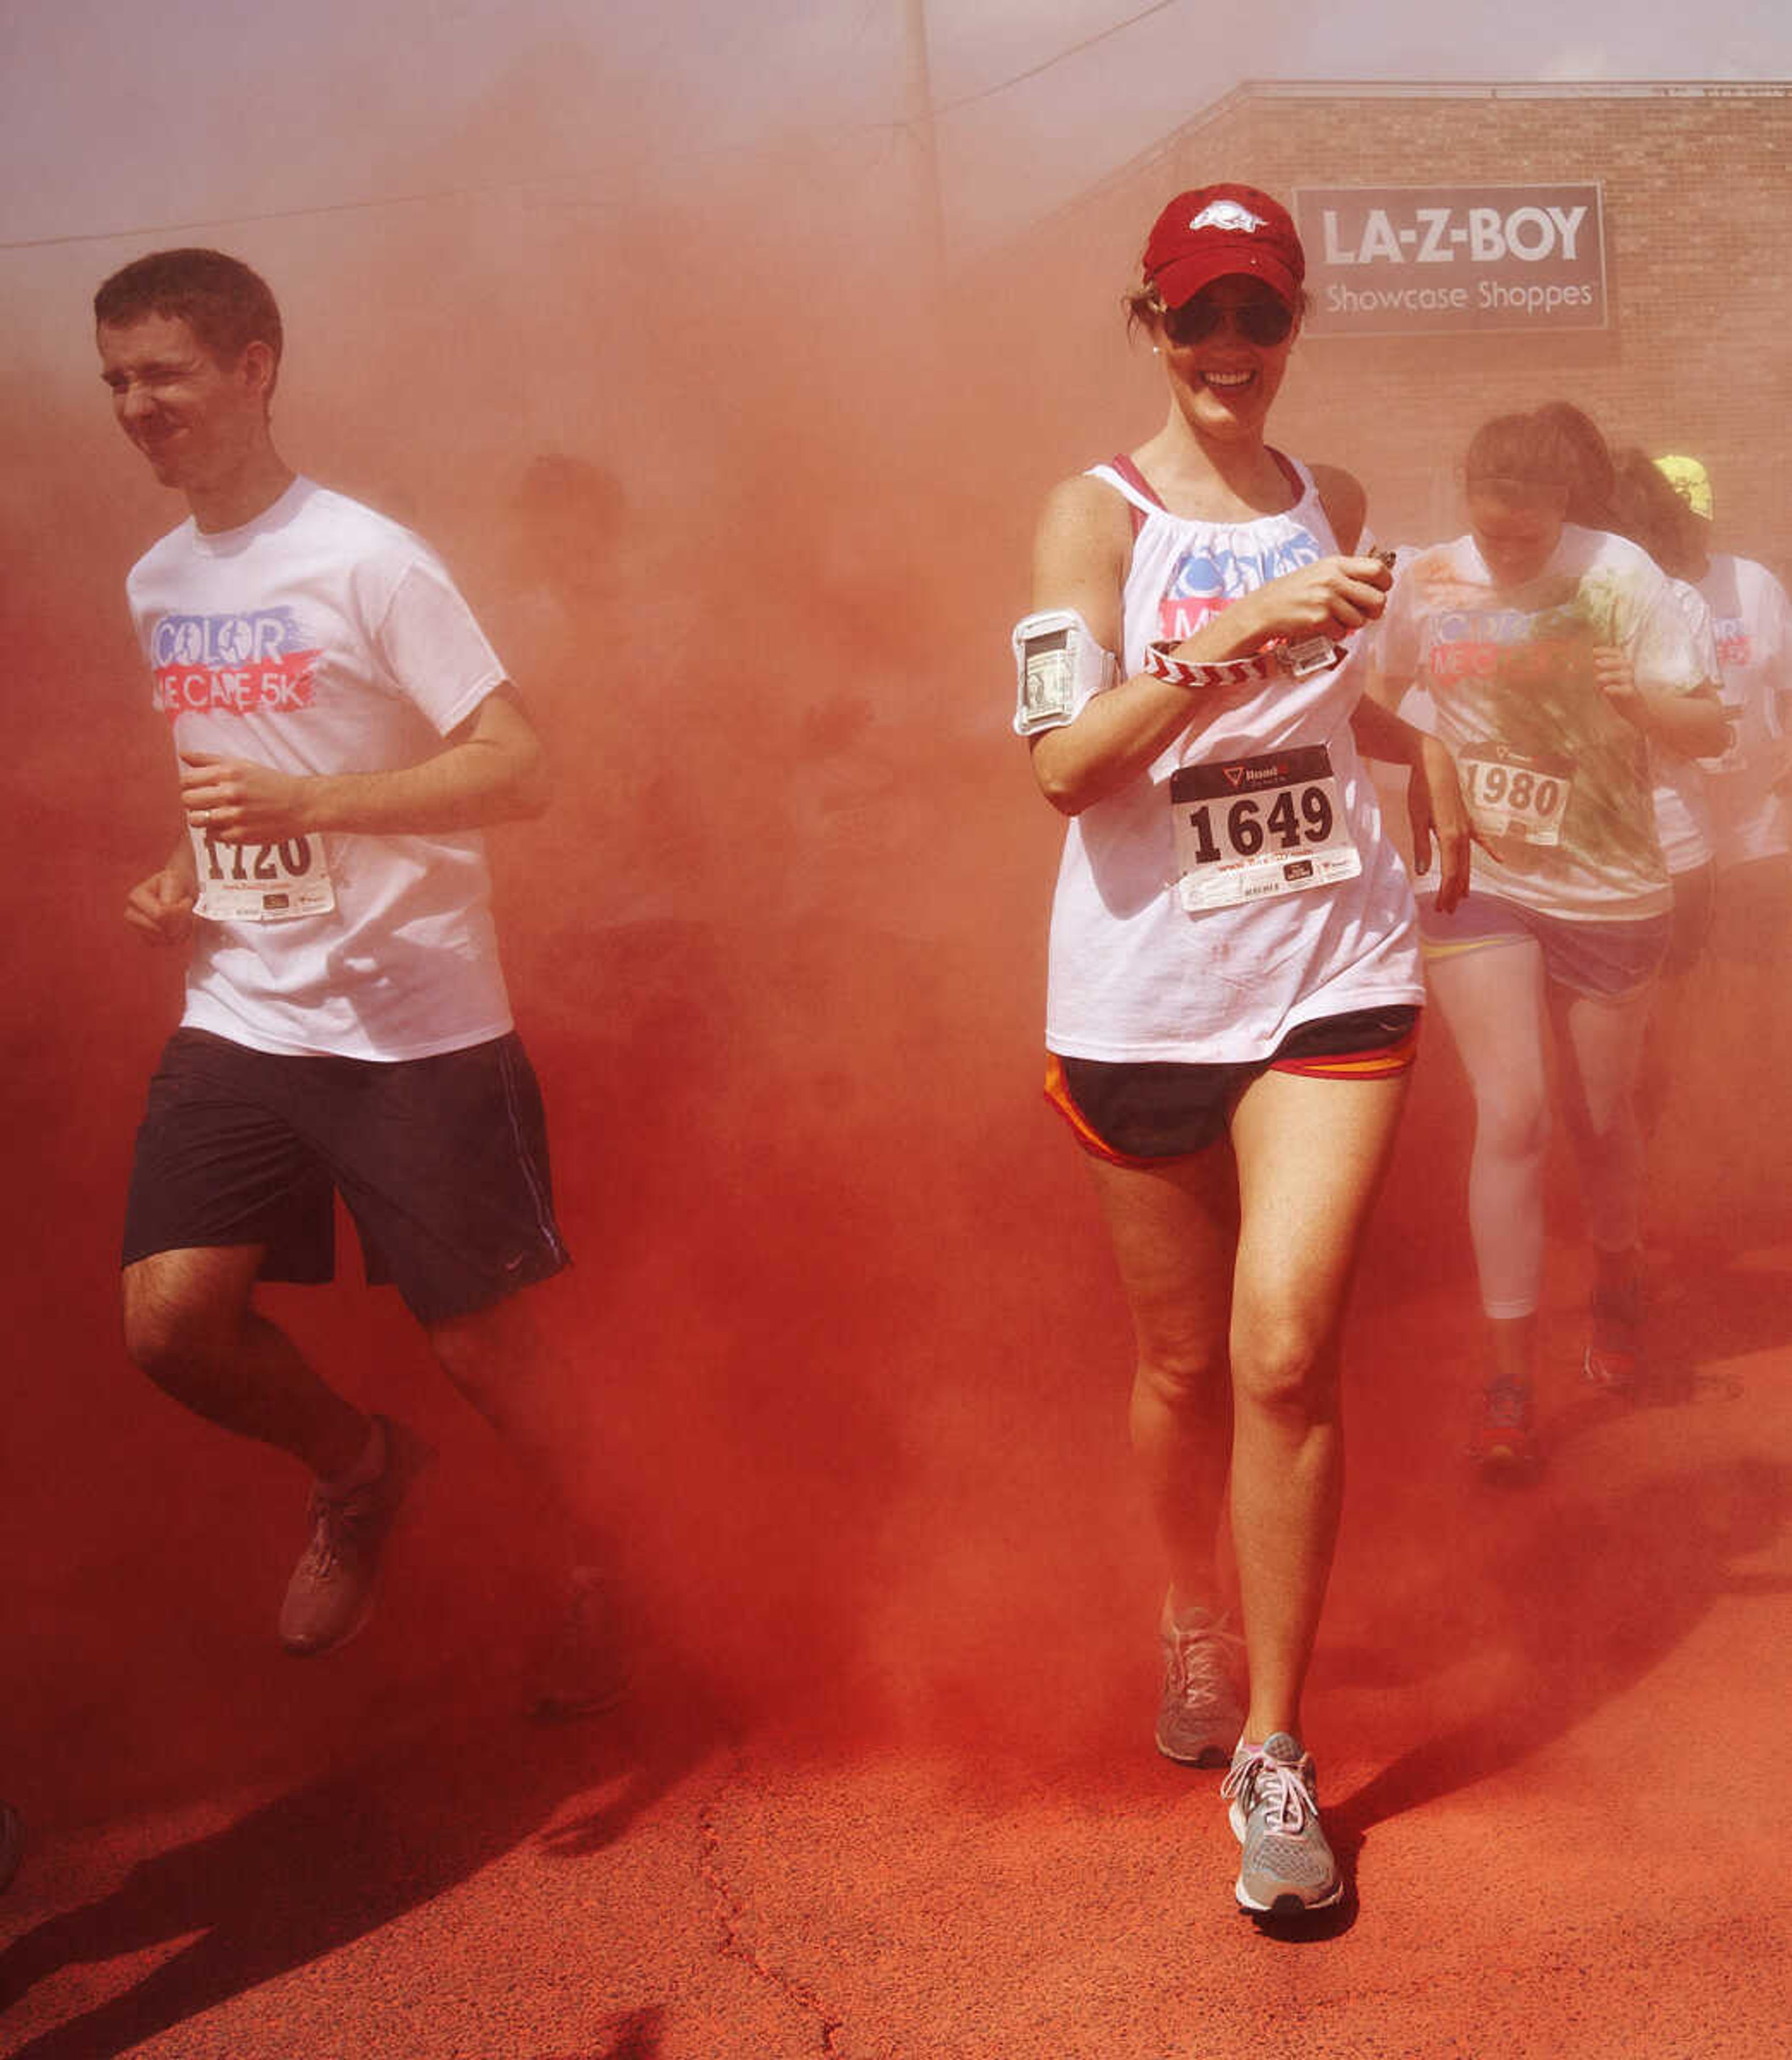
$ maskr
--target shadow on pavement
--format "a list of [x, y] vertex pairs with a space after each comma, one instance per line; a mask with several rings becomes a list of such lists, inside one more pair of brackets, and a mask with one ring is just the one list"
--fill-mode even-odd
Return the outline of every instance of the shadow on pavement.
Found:
[[1251, 1913], [1248, 1920], [1259, 1936], [1285, 1946], [1323, 1944], [1337, 1939], [1353, 1930], [1361, 1910], [1356, 1886], [1356, 1864], [1363, 1839], [1355, 1831], [1345, 1835], [1335, 1829], [1328, 1810], [1326, 1821], [1327, 1835], [1345, 1886], [1340, 1900], [1328, 1909], [1298, 1916]]
[[657, 2060], [661, 2049], [664, 2011], [657, 2006], [626, 2014], [609, 2028], [614, 2033], [610, 2043], [583, 2054], [552, 2056], [552, 2060]]
[[1475, 1579], [1497, 1587], [1491, 1615], [1484, 1599], [1471, 1633], [1509, 1655], [1508, 1662], [1461, 1716], [1326, 1811], [1335, 1846], [1355, 1855], [1371, 1826], [1500, 1771], [1573, 1729], [1662, 1662], [1723, 1596], [1785, 1593], [1792, 1583], [1778, 1576], [1730, 1571], [1730, 1561], [1762, 1551], [1779, 1535], [1787, 1513], [1788, 1469], [1772, 1459], [1750, 1457], [1654, 1478], [1630, 1490], [1572, 1502], [1537, 1501], [1533, 1519], [1503, 1557], [1477, 1568]]
[[[542, 1727], [508, 1719], [455, 1722], [388, 1743], [362, 1760], [281, 1795], [224, 1830], [138, 1862], [110, 1895], [42, 1922], [0, 1953], [0, 2007], [6, 2007], [62, 1969], [192, 1939], [130, 1990], [16, 2048], [12, 2060], [107, 2060], [257, 1985], [322, 1958], [453, 1888], [537, 1834], [569, 1797], [604, 1787], [604, 1807], [549, 1835], [548, 1850], [565, 1858], [594, 1853], [615, 1839], [704, 1757], [716, 1736], [714, 1721], [700, 1714], [669, 1727], [657, 1707], [591, 1723]], [[660, 2045], [657, 2011], [617, 2021], [613, 2041], [589, 2060], [652, 2060]]]

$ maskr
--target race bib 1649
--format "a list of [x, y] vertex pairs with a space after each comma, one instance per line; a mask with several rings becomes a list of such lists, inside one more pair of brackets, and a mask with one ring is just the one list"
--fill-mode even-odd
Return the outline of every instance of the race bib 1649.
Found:
[[1208, 762], [1181, 768], [1171, 778], [1171, 796], [1179, 869], [1178, 894], [1183, 908], [1190, 913], [1328, 885], [1360, 873], [1362, 863], [1343, 815], [1337, 781], [1325, 746], [1310, 746], [1240, 761]]

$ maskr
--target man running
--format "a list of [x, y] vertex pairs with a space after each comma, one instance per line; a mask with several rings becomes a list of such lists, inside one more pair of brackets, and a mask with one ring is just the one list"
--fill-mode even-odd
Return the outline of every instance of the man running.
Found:
[[430, 1451], [414, 1431], [338, 1395], [253, 1301], [257, 1279], [318, 1283], [333, 1276], [333, 1190], [356, 1220], [372, 1279], [395, 1282], [449, 1376], [556, 1491], [573, 1527], [573, 1608], [538, 1711], [566, 1715], [606, 1704], [621, 1685], [601, 1618], [603, 1556], [586, 1515], [570, 1395], [542, 1347], [539, 1286], [569, 1264], [553, 1208], [541, 1096], [513, 1024], [493, 931], [482, 825], [538, 814], [547, 798], [542, 748], [498, 661], [440, 561], [417, 537], [292, 470], [274, 445], [269, 414], [283, 349], [281, 316], [265, 281], [236, 258], [190, 248], [146, 255], [106, 279], [94, 299], [99, 356], [121, 428], [190, 512], [130, 573], [129, 602], [177, 757], [184, 828], [165, 861], [130, 892], [126, 919], [150, 944], [190, 948], [185, 1012], [151, 1082], [127, 1200], [122, 1286], [127, 1351], [157, 1384], [202, 1417], [293, 1454], [313, 1475], [307, 1542], [285, 1595], [278, 1628], [289, 1652], [317, 1655], [343, 1643], [366, 1619], [384, 1543]]

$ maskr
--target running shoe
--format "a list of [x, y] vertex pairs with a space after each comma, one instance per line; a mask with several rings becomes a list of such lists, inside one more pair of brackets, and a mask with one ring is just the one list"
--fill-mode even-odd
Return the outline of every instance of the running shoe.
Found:
[[1239, 1743], [1220, 1792], [1230, 1800], [1229, 1822], [1243, 1848], [1235, 1893], [1239, 1908], [1256, 1915], [1295, 1916], [1330, 1908], [1343, 1897], [1343, 1880], [1319, 1821], [1314, 1762], [1291, 1735], [1277, 1732], [1259, 1747]]
[[1159, 1626], [1165, 1671], [1155, 1730], [1156, 1748], [1167, 1759], [1192, 1767], [1226, 1766], [1243, 1727], [1244, 1711], [1235, 1685], [1243, 1651], [1243, 1641], [1230, 1627], [1230, 1618], [1193, 1605], [1177, 1612], [1167, 1593]]
[[562, 1722], [601, 1715], [616, 1707], [626, 1696], [629, 1683], [623, 1632], [623, 1620], [613, 1584], [599, 1571], [580, 1568], [573, 1573], [568, 1603], [541, 1664], [528, 1714], [539, 1722]]
[[1643, 1371], [1642, 1327], [1640, 1291], [1634, 1289], [1610, 1295], [1595, 1291], [1590, 1307], [1590, 1334], [1583, 1359], [1582, 1376], [1588, 1383], [1617, 1397], [1634, 1391]]
[[1478, 1466], [1490, 1471], [1517, 1473], [1533, 1469], [1539, 1459], [1534, 1426], [1534, 1403], [1529, 1386], [1511, 1382], [1492, 1383], [1483, 1390], [1470, 1436], [1468, 1455]]
[[375, 1479], [333, 1495], [316, 1484], [307, 1511], [310, 1535], [292, 1576], [280, 1615], [278, 1635], [285, 1650], [298, 1657], [315, 1655], [340, 1647], [363, 1627], [373, 1607], [382, 1550], [416, 1481], [433, 1459], [433, 1449], [401, 1423], [379, 1416], [385, 1441], [385, 1465]]
[[24, 1842], [22, 1822], [16, 1810], [8, 1804], [0, 1803], [0, 1893], [10, 1886], [17, 1872], [22, 1856]]

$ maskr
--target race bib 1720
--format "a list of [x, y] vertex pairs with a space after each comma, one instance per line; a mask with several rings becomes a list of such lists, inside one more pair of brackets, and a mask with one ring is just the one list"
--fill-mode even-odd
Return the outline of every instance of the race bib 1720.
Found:
[[1181, 768], [1171, 778], [1171, 796], [1179, 869], [1178, 894], [1183, 909], [1191, 913], [1331, 884], [1360, 873], [1362, 863], [1343, 815], [1337, 781], [1325, 746], [1310, 746], [1240, 761], [1210, 762]]
[[301, 836], [272, 844], [227, 844], [218, 840], [206, 829], [191, 828], [200, 889], [194, 914], [214, 920], [277, 921], [329, 912], [335, 908], [335, 895], [321, 836]]

